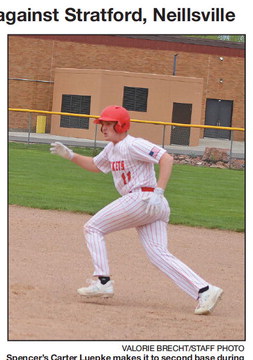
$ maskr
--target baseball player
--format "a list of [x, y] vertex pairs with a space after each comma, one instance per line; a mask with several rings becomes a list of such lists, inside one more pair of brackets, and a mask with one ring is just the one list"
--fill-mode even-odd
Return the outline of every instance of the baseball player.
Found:
[[[127, 132], [130, 127], [130, 117], [128, 111], [120, 106], [108, 106], [102, 112], [100, 117], [93, 122], [101, 125], [101, 130], [106, 141], [110, 142], [95, 158], [79, 155], [59, 142], [52, 143], [50, 149], [52, 153], [68, 159], [86, 170], [94, 172], [112, 173], [115, 186], [121, 196], [94, 215], [84, 226], [84, 233], [89, 251], [94, 265], [94, 276], [96, 280], [89, 280], [90, 285], [76, 290], [79, 294], [85, 297], [112, 297], [114, 293], [113, 283], [109, 267], [105, 239], [105, 235], [112, 232], [133, 227], [137, 229], [138, 235], [150, 261], [170, 278], [185, 292], [198, 301], [195, 314], [209, 314], [214, 308], [222, 294], [223, 290], [209, 283], [203, 279], [187, 266], [168, 251], [167, 244], [167, 229], [170, 212], [169, 204], [164, 196], [164, 192], [172, 171], [173, 157], [160, 147], [146, 140], [130, 136]], [[157, 181], [155, 175], [154, 164], [159, 164], [159, 175]]]

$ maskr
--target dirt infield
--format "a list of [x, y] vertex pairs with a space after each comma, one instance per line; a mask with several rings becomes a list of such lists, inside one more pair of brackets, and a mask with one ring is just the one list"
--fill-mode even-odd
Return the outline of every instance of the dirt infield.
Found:
[[224, 288], [224, 297], [211, 316], [197, 316], [193, 314], [196, 302], [179, 288], [149, 262], [139, 241], [135, 229], [113, 233], [107, 236], [107, 243], [112, 275], [115, 282], [115, 296], [111, 299], [84, 299], [78, 296], [75, 289], [86, 284], [85, 280], [91, 276], [93, 269], [83, 238], [82, 230], [83, 224], [90, 217], [83, 214], [9, 206], [9, 340], [244, 340], [244, 234], [229, 231], [211, 230], [169, 225], [169, 247], [171, 252], [185, 262], [208, 281]]

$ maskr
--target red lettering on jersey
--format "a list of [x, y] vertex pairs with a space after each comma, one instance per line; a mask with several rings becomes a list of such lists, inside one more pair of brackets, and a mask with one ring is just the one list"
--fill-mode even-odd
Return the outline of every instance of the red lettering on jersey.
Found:
[[120, 171], [125, 170], [125, 167], [124, 160], [122, 161], [112, 161], [111, 164], [111, 170], [114, 171]]

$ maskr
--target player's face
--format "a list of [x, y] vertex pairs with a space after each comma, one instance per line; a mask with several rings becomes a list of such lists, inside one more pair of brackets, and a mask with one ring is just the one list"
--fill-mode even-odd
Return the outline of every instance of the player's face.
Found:
[[105, 121], [101, 121], [101, 126], [102, 124], [101, 130], [103, 134], [106, 141], [111, 141], [115, 143], [117, 143], [120, 139], [120, 134], [119, 134], [115, 131], [114, 127], [116, 124], [116, 122]]

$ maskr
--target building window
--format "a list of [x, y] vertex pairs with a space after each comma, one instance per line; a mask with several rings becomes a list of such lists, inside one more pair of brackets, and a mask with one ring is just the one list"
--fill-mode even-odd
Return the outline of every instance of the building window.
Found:
[[[90, 108], [91, 96], [71, 95], [64, 95], [66, 94], [62, 95], [62, 101], [61, 112], [71, 113], [84, 114], [90, 114]], [[89, 129], [89, 118], [83, 117], [71, 116], [65, 115], [61, 115], [60, 127], [71, 128]]]
[[147, 111], [147, 107], [148, 89], [146, 88], [129, 87], [125, 86], [124, 88], [123, 103], [123, 107], [130, 111], [136, 111], [145, 112]]

